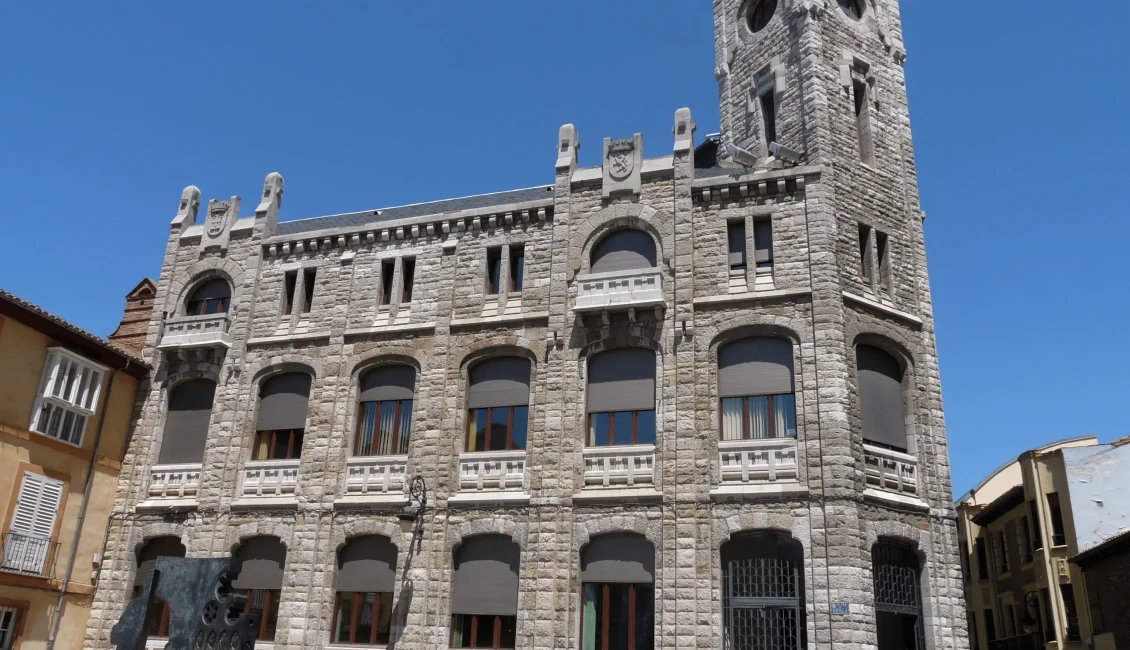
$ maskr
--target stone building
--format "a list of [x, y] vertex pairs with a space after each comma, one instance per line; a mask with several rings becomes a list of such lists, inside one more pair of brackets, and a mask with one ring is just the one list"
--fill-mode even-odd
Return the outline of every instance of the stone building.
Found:
[[[411, 648], [482, 647], [553, 649], [780, 647], [966, 648], [967, 640], [931, 301], [906, 95], [899, 7], [895, 0], [716, 0], [714, 26], [723, 133], [698, 142], [689, 109], [674, 111], [673, 140], [603, 139], [601, 167], [578, 166], [580, 136], [571, 124], [560, 128], [553, 171], [541, 187], [282, 222], [283, 176], [269, 174], [252, 214], [241, 216], [239, 197], [202, 203], [199, 189], [187, 187], [172, 222], [145, 350], [156, 371], [139, 409], [86, 645], [102, 648], [123, 603], [158, 554], [240, 555], [250, 567], [235, 582], [262, 616], [260, 639], [287, 648], [394, 644]], [[427, 487], [426, 503], [410, 499], [405, 484], [418, 475]], [[407, 505], [420, 515], [405, 533], [396, 515]]]

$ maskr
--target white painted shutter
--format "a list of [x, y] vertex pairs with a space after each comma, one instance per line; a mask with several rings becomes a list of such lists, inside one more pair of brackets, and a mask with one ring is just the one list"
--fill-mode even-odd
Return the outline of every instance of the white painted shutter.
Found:
[[46, 539], [50, 538], [54, 529], [64, 485], [62, 481], [25, 471], [9, 531], [22, 535]]

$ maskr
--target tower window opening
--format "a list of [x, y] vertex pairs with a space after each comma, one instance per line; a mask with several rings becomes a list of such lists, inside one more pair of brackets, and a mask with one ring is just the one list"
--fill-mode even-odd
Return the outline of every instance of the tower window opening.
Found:
[[776, 141], [777, 136], [776, 131], [776, 116], [775, 95], [772, 89], [759, 95], [761, 111], [764, 123], [764, 127], [765, 145], [767, 149], [771, 143]]
[[864, 4], [863, 0], [838, 0], [839, 6], [846, 16], [854, 20], [859, 20], [862, 16], [864, 12]]
[[753, 0], [747, 13], [747, 20], [749, 29], [753, 32], [758, 32], [765, 28], [773, 16], [775, 12], [777, 4], [777, 0]]

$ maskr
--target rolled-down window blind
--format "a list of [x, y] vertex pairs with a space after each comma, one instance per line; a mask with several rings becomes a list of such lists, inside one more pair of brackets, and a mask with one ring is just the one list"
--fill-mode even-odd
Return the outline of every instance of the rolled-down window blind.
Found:
[[595, 537], [583, 548], [581, 556], [581, 582], [616, 583], [654, 583], [655, 567], [655, 554], [653, 545], [643, 536], [635, 533], [612, 533]]
[[231, 293], [230, 287], [226, 281], [222, 279], [213, 279], [202, 284], [197, 288], [193, 292], [190, 296], [188, 302], [217, 298], [229, 298]]
[[158, 464], [198, 463], [202, 462], [210, 421], [216, 388], [216, 383], [206, 379], [195, 379], [176, 385], [170, 393], [167, 418], [158, 460]]
[[414, 368], [404, 365], [390, 365], [375, 368], [365, 373], [360, 380], [361, 388], [360, 401], [364, 402], [413, 399], [416, 372]]
[[721, 397], [730, 397], [785, 394], [794, 393], [793, 351], [791, 343], [785, 339], [766, 337], [751, 337], [732, 342], [722, 347], [719, 352], [719, 393]]
[[502, 535], [481, 535], [466, 539], [455, 551], [455, 569], [453, 587], [452, 614], [498, 615], [513, 616], [517, 611], [520, 548], [510, 537]]
[[501, 357], [483, 360], [470, 367], [469, 382], [468, 407], [473, 409], [506, 406], [525, 406], [529, 404], [529, 392], [531, 365], [527, 359], [516, 357]]
[[139, 550], [137, 558], [138, 564], [134, 582], [135, 586], [143, 586], [150, 572], [154, 569], [158, 557], [185, 557], [186, 549], [177, 536], [152, 538]]
[[641, 348], [622, 348], [602, 352], [593, 357], [589, 363], [589, 375], [587, 389], [587, 412], [602, 412], [646, 410], [655, 410], [655, 354], [652, 350]]
[[311, 376], [304, 373], [287, 373], [272, 377], [263, 382], [261, 390], [257, 430], [263, 431], [306, 428], [307, 408], [311, 383]]
[[626, 229], [613, 232], [600, 241], [593, 249], [591, 261], [591, 273], [597, 273], [652, 268], [656, 266], [657, 255], [654, 241], [651, 236], [642, 231], [634, 229]]
[[337, 591], [358, 592], [393, 592], [394, 588], [397, 559], [397, 547], [385, 536], [365, 536], [352, 539], [342, 548], [338, 555], [338, 568], [335, 577], [335, 587]]
[[235, 555], [243, 561], [240, 573], [232, 583], [233, 588], [239, 590], [258, 589], [269, 590], [282, 588], [286, 554], [286, 548], [278, 538], [263, 536], [249, 539], [238, 548]]
[[856, 351], [863, 439], [903, 450], [907, 449], [902, 382], [902, 370], [897, 360], [889, 354], [875, 347], [867, 345], [858, 345]]

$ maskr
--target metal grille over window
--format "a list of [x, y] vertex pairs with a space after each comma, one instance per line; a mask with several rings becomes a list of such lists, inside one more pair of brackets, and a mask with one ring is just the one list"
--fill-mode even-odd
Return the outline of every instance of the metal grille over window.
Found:
[[104, 368], [98, 366], [61, 348], [50, 348], [45, 366], [40, 393], [33, 415], [31, 430], [80, 446], [87, 421], [97, 408]]
[[906, 647], [906, 640], [914, 639], [919, 650], [925, 649], [921, 596], [919, 580], [920, 565], [915, 549], [908, 544], [890, 539], [882, 539], [872, 547], [872, 557], [876, 619], [879, 650], [893, 650]]
[[722, 548], [726, 648], [733, 650], [799, 650], [805, 647], [805, 633], [802, 572], [803, 551], [799, 543], [783, 533], [766, 532], [741, 535], [731, 540]]

